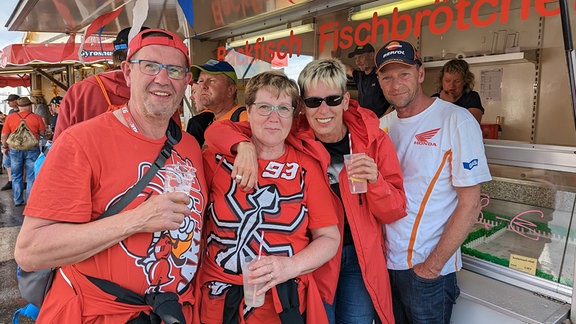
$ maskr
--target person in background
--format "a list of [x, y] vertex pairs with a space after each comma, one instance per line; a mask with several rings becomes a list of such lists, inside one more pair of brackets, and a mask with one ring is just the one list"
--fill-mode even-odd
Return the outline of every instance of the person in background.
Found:
[[[346, 88], [347, 79], [344, 66], [338, 59], [321, 59], [310, 62], [300, 73], [298, 83], [303, 101], [304, 114], [300, 115], [293, 133], [297, 138], [315, 141], [322, 146], [310, 146], [309, 155], [320, 159], [323, 175], [330, 184], [334, 194], [326, 203], [333, 203], [338, 206], [338, 225], [342, 242], [335, 257], [314, 272], [330, 323], [394, 323], [390, 284], [386, 269], [386, 255], [382, 225], [396, 221], [406, 215], [406, 202], [400, 165], [392, 143], [388, 137], [378, 126], [379, 121], [373, 112], [360, 108], [356, 101], [351, 100]], [[255, 187], [257, 176], [252, 148], [240, 140], [249, 142], [249, 138], [238, 139], [216, 123], [211, 126], [216, 137], [208, 140], [210, 146], [218, 146], [219, 150], [229, 150], [237, 143], [238, 154], [232, 170], [232, 175], [241, 174], [239, 185], [247, 190]], [[368, 192], [361, 194], [351, 194], [348, 183], [349, 176], [367, 181]], [[344, 154], [365, 152], [362, 158], [355, 159], [349, 174], [344, 167]]]
[[[5, 185], [0, 188], [1, 191], [11, 190], [12, 188], [11, 162], [10, 160], [9, 149], [2, 148], [2, 166], [7, 170], [8, 181]], [[15, 94], [10, 94], [7, 99], [8, 106], [10, 107], [8, 114], [9, 115], [19, 111], [17, 104], [17, 100], [21, 97]]]
[[[40, 153], [40, 147], [37, 146], [29, 150], [20, 150], [13, 148], [9, 148], [7, 141], [9, 134], [15, 132], [23, 119], [28, 128], [37, 139], [45, 135], [45, 131], [46, 127], [42, 119], [39, 115], [32, 113], [32, 103], [28, 97], [22, 97], [17, 100], [19, 111], [7, 117], [2, 132], [1, 139], [3, 150], [9, 150], [11, 168], [13, 197], [15, 206], [22, 206], [28, 199], [31, 187], [35, 180], [34, 163]], [[25, 176], [27, 180], [27, 187], [25, 189], [24, 180]], [[26, 189], [26, 194], [23, 193]]]
[[[158, 310], [158, 306], [180, 323], [200, 323], [193, 320], [195, 301], [193, 281], [199, 264], [201, 233], [205, 203], [208, 199], [200, 149], [192, 137], [183, 132], [180, 142], [173, 146], [165, 163], [183, 164], [195, 168], [194, 186], [187, 192], [163, 192], [165, 173], [164, 167], [158, 171], [147, 186], [123, 211], [109, 217], [96, 219], [138, 182], [158, 156], [166, 140], [166, 130], [184, 95], [190, 81], [188, 48], [177, 35], [164, 30], [146, 29], [129, 42], [127, 60], [120, 64], [131, 93], [129, 101], [119, 109], [102, 114], [83, 123], [82, 127], [70, 127], [52, 146], [32, 191], [14, 252], [17, 263], [25, 270], [59, 267], [39, 314], [38, 323], [118, 323], [137, 322], [150, 323], [152, 319], [167, 322], [165, 315]], [[128, 295], [138, 295], [130, 303], [118, 296], [117, 289]], [[107, 283], [109, 290], [101, 286], [102, 281]], [[133, 302], [146, 299], [149, 303]]]
[[432, 97], [437, 97], [461, 107], [466, 108], [480, 124], [484, 111], [479, 94], [473, 90], [474, 86], [474, 74], [470, 71], [467, 61], [460, 59], [453, 59], [444, 64], [439, 74], [438, 85], [439, 83], [438, 93], [433, 94]]
[[33, 110], [33, 112], [41, 117], [47, 127], [50, 123], [50, 116], [49, 107], [46, 105], [44, 97], [40, 95], [34, 95], [36, 96], [31, 96], [31, 100], [34, 105]]
[[481, 130], [473, 116], [461, 108], [439, 98], [432, 98], [424, 94], [422, 87], [425, 75], [425, 69], [412, 44], [394, 39], [380, 49], [376, 56], [377, 71], [380, 85], [388, 101], [395, 107], [395, 111], [383, 117], [379, 126], [387, 131], [396, 149], [401, 164], [408, 203], [407, 208], [408, 216], [385, 225], [387, 260], [391, 283], [396, 323], [450, 323], [452, 308], [459, 294], [456, 273], [461, 267], [460, 246], [477, 220], [480, 210], [481, 183], [491, 180], [483, 145]]
[[19, 108], [17, 104], [17, 100], [21, 97], [18, 95], [14, 94], [10, 94], [7, 99], [8, 106], [10, 107], [8, 114], [9, 115], [11, 114], [19, 111]]
[[247, 121], [246, 107], [238, 105], [237, 100], [237, 76], [233, 67], [226, 61], [209, 60], [203, 65], [193, 65], [191, 69], [194, 79], [197, 82], [199, 91], [197, 99], [202, 107], [214, 113], [216, 121], [217, 120]]
[[[130, 91], [120, 67], [121, 62], [125, 61], [127, 52], [128, 42], [128, 36], [131, 28], [129, 27], [120, 31], [113, 42], [114, 46], [113, 61], [114, 66], [112, 70], [94, 75], [72, 85], [63, 97], [60, 108], [59, 115], [59, 121], [54, 131], [53, 140], [56, 140], [63, 131], [74, 124], [84, 121], [99, 115], [109, 110], [112, 110], [128, 102]], [[147, 29], [147, 27], [143, 27], [141, 30]]]
[[[7, 116], [7, 115], [0, 111], [0, 132], [1, 134], [1, 130], [4, 124], [5, 120]], [[2, 168], [0, 168], [0, 175], [2, 172]], [[0, 160], [2, 155], [0, 153]]]
[[356, 84], [358, 91], [358, 101], [361, 107], [370, 109], [379, 117], [383, 116], [390, 109], [390, 105], [383, 95], [377, 80], [374, 58], [375, 51], [373, 46], [369, 42], [365, 45], [355, 47], [354, 51], [348, 54], [348, 58], [353, 58], [358, 69], [354, 69], [346, 64], [346, 70], [347, 76], [352, 77]]
[[193, 82], [191, 86], [191, 94], [190, 99], [193, 105], [195, 115], [196, 115], [206, 110], [206, 107], [203, 106], [200, 100], [200, 94], [199, 87], [198, 83], [194, 82]]
[[[299, 103], [298, 86], [282, 72], [268, 71], [252, 77], [246, 86], [245, 96], [249, 121], [239, 123], [243, 134], [250, 137], [257, 159], [257, 188], [253, 191], [243, 191], [237, 182], [243, 175], [239, 173], [231, 174], [236, 155], [213, 149], [211, 143], [203, 153], [206, 173], [211, 193], [206, 223], [207, 247], [201, 274], [202, 305], [200, 317], [204, 323], [242, 322], [251, 323], [322, 323], [327, 321], [315, 280], [310, 273], [331, 259], [337, 251], [340, 239], [337, 226], [336, 207], [330, 204], [332, 195], [329, 184], [323, 176], [319, 162], [309, 152], [301, 150], [307, 145], [315, 145], [312, 137], [307, 143], [292, 137], [288, 138]], [[234, 305], [229, 305], [229, 300], [242, 289], [243, 277], [240, 262], [247, 256], [259, 259], [251, 264], [251, 281], [259, 287], [257, 294], [265, 294], [264, 306], [245, 310], [240, 298]], [[296, 302], [284, 303], [288, 296], [296, 296]], [[215, 123], [228, 123], [229, 127], [234, 127], [230, 120]], [[241, 318], [245, 320], [229, 321], [230, 317]], [[262, 244], [261, 258], [258, 245]], [[299, 320], [288, 316], [290, 312]]]
[[205, 143], [204, 133], [207, 127], [213, 123], [215, 117], [214, 113], [207, 109], [203, 106], [200, 100], [200, 91], [198, 83], [193, 82], [191, 89], [191, 96], [190, 98], [192, 102], [194, 107], [195, 115], [188, 120], [186, 131], [195, 137], [201, 147]]
[[[7, 116], [7, 115], [2, 112], [0, 112], [0, 134], [4, 124], [5, 120]], [[3, 174], [4, 166], [3, 156], [4, 158], [3, 147], [2, 149], [2, 153], [0, 153], [0, 174]], [[10, 182], [10, 186], [11, 184], [11, 176], [9, 180]]]
[[205, 111], [189, 119], [187, 131], [196, 138], [201, 146], [204, 144], [204, 133], [207, 127], [214, 121], [222, 120], [243, 121], [247, 121], [247, 115], [246, 108], [237, 104], [237, 76], [233, 67], [227, 61], [218, 61], [213, 59], [208, 61], [203, 65], [193, 65], [191, 69], [195, 83], [193, 87], [193, 101]]
[[51, 115], [50, 124], [50, 128], [52, 131], [55, 130], [58, 117], [59, 113], [60, 106], [62, 101], [62, 97], [60, 96], [55, 96], [50, 102], [50, 107], [49, 105]]

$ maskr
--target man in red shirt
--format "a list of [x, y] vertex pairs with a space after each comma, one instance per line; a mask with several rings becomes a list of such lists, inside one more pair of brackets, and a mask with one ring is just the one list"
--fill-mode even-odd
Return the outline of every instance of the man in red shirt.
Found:
[[[196, 169], [192, 187], [180, 192], [163, 192], [166, 170], [162, 168], [124, 210], [107, 218], [97, 218], [106, 211], [143, 177], [164, 146], [169, 120], [178, 108], [190, 80], [188, 48], [177, 35], [164, 30], [148, 29], [136, 35], [130, 43], [127, 58], [120, 66], [130, 89], [130, 101], [118, 109], [102, 114], [64, 132], [51, 148], [43, 165], [24, 213], [24, 221], [16, 243], [15, 259], [24, 271], [59, 267], [39, 314], [38, 323], [127, 323], [137, 318], [149, 322], [154, 315], [163, 316], [160, 301], [165, 301], [171, 313], [183, 323], [193, 323], [194, 308], [196, 303], [193, 283], [199, 263], [200, 244], [204, 207], [207, 196], [200, 148], [190, 135], [183, 132], [181, 140], [170, 150], [166, 163], [187, 165]], [[128, 302], [102, 286], [95, 284], [94, 279], [122, 289], [126, 294], [135, 295], [139, 303]]]
[[40, 153], [40, 148], [37, 146], [29, 150], [22, 150], [10, 147], [7, 142], [9, 135], [15, 132], [23, 119], [28, 128], [37, 139], [45, 134], [46, 125], [40, 116], [31, 112], [32, 108], [32, 103], [28, 97], [22, 97], [17, 100], [19, 111], [11, 114], [6, 118], [1, 137], [2, 145], [4, 150], [9, 150], [11, 169], [13, 197], [15, 206], [22, 206], [25, 202], [23, 191], [24, 191], [24, 170], [26, 173], [27, 182], [26, 195], [26, 202], [28, 199], [29, 193], [35, 179], [34, 164]]

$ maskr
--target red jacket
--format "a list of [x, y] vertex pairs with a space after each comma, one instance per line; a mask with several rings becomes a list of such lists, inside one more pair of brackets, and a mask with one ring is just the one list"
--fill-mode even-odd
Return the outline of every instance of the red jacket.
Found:
[[[342, 237], [344, 220], [343, 206], [346, 211], [365, 285], [379, 316], [383, 323], [394, 323], [391, 292], [386, 262], [384, 238], [382, 224], [394, 222], [406, 215], [406, 201], [401, 170], [394, 146], [388, 136], [379, 129], [379, 120], [371, 111], [359, 109], [356, 101], [350, 100], [349, 109], [343, 113], [343, 119], [350, 133], [354, 152], [365, 152], [378, 163], [379, 175], [376, 183], [370, 185], [367, 194], [353, 195], [348, 189], [347, 175], [344, 168], [339, 177], [343, 207], [335, 193], [332, 201], [338, 208], [339, 229]], [[319, 160], [328, 184], [327, 171], [331, 157], [322, 144], [315, 140], [315, 136], [303, 114], [297, 121], [286, 141], [299, 150]], [[248, 123], [215, 122], [206, 132], [206, 138], [208, 145], [222, 151], [228, 152], [233, 145], [242, 141], [250, 140], [250, 135], [244, 135]], [[342, 245], [335, 257], [314, 272], [314, 276], [318, 285], [323, 300], [329, 303], [333, 303], [340, 270]]]
[[[53, 138], [54, 140], [67, 128], [77, 123], [90, 119], [107, 111], [109, 107], [99, 84], [94, 76], [91, 76], [71, 86], [64, 96], [60, 108]], [[130, 90], [126, 83], [124, 76], [121, 70], [113, 70], [98, 74], [98, 75], [107, 91], [108, 96], [112, 104], [118, 106], [127, 103], [130, 97]]]

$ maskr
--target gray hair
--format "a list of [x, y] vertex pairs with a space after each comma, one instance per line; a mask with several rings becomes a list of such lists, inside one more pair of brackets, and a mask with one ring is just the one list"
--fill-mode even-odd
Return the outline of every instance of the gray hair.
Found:
[[340, 88], [343, 94], [345, 93], [347, 88], [346, 86], [347, 82], [346, 70], [344, 65], [340, 60], [332, 58], [325, 58], [316, 60], [315, 60], [307, 64], [300, 74], [298, 80], [298, 85], [299, 85], [302, 97], [305, 97], [308, 90], [319, 82], [321, 82], [332, 88]]

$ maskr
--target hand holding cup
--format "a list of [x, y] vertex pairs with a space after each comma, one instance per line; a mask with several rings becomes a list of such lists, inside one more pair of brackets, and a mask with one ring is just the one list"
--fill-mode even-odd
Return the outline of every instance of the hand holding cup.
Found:
[[247, 256], [241, 260], [241, 265], [243, 277], [243, 281], [244, 297], [246, 306], [253, 307], [259, 307], [263, 305], [265, 300], [265, 294], [256, 295], [256, 292], [263, 286], [260, 284], [250, 284], [249, 282], [250, 278], [249, 277], [251, 272], [249, 266], [255, 261], [251, 256]]

